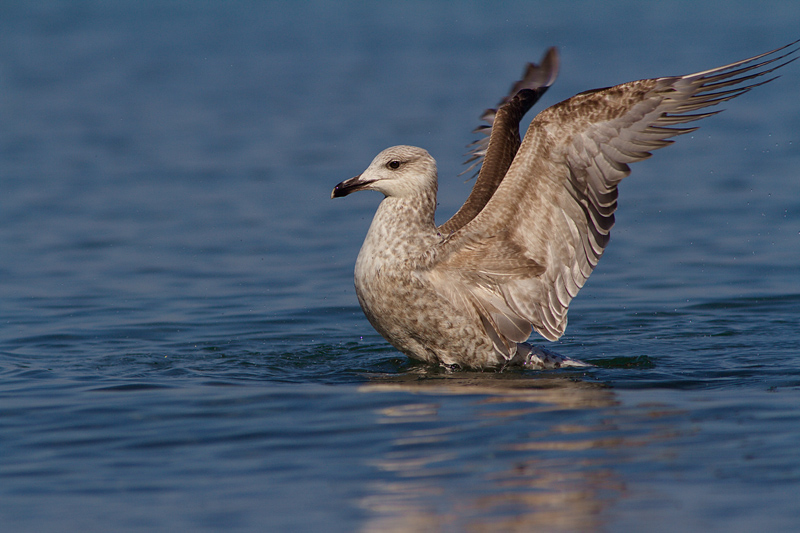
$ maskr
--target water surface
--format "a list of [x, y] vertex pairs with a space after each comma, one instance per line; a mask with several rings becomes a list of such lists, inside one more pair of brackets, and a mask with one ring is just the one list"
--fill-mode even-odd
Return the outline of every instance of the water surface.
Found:
[[440, 222], [456, 210], [472, 186], [456, 175], [481, 110], [495, 103], [528, 62], [555, 44], [563, 54], [560, 79], [540, 103], [546, 106], [584, 90], [638, 78], [700, 71], [774, 48], [799, 38], [800, 8], [786, 2], [675, 2], [664, 5], [617, 1], [602, 4], [549, 2], [467, 3], [224, 3], [160, 2], [8, 3], [0, 7], [0, 347], [0, 525], [4, 531], [278, 531], [532, 531], [791, 531], [800, 520], [800, 334], [800, 155], [799, 68], [793, 63], [778, 80], [730, 103], [726, 111], [644, 163], [622, 185], [617, 223], [608, 252], [572, 306], [567, 334], [550, 348], [597, 365], [588, 371], [449, 372], [409, 362], [379, 338], [362, 315], [352, 288], [352, 267], [380, 195], [328, 199], [332, 185], [363, 170], [377, 151], [397, 143], [425, 146], [440, 167]]

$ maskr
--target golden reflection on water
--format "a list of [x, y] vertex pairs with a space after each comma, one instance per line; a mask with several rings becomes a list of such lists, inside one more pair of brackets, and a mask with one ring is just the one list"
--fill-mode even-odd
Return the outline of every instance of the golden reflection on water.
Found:
[[[359, 503], [371, 516], [363, 531], [589, 531], [602, 529], [602, 510], [625, 494], [625, 486], [613, 468], [617, 450], [642, 444], [648, 436], [619, 430], [615, 422], [618, 406], [613, 391], [599, 384], [583, 382], [560, 374], [534, 378], [529, 374], [457, 372], [383, 377], [361, 387], [362, 393], [410, 392], [407, 403], [377, 410], [377, 423], [397, 425], [397, 433], [390, 450], [372, 463], [382, 477], [370, 487], [371, 495]], [[463, 403], [446, 402], [454, 395], [475, 397]]]

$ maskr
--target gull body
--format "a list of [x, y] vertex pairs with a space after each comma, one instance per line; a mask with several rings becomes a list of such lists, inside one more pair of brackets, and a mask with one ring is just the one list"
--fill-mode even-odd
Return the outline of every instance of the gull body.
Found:
[[519, 121], [554, 81], [559, 66], [555, 48], [548, 51], [540, 65], [529, 64], [523, 77], [497, 107], [484, 113], [486, 139], [477, 142], [469, 161], [481, 166], [474, 188], [461, 210], [441, 226], [435, 224], [437, 173], [435, 160], [422, 148], [398, 145], [381, 151], [362, 174], [336, 185], [331, 196], [341, 197], [360, 190], [376, 190], [384, 195], [372, 222], [355, 264], [355, 287], [358, 300], [372, 326], [397, 349], [409, 357], [430, 363], [481, 369], [517, 364], [538, 368], [587, 365], [526, 343], [533, 330], [549, 340], [560, 338], [566, 326], [568, 305], [595, 267], [607, 245], [617, 203], [617, 184], [631, 172], [627, 164], [650, 157], [650, 151], [671, 144], [670, 138], [697, 129], [674, 127], [716, 114], [696, 111], [733, 98], [775, 78], [761, 78], [795, 59], [796, 50], [788, 46], [719, 68], [684, 76], [647, 79], [582, 93], [540, 112], [531, 123], [523, 141], [519, 135]]

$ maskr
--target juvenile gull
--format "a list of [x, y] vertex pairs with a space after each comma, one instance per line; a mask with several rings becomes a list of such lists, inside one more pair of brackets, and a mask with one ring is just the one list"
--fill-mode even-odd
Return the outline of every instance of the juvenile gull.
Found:
[[359, 190], [375, 190], [384, 193], [355, 264], [355, 290], [362, 309], [373, 327], [398, 350], [412, 358], [431, 363], [481, 369], [520, 364], [538, 369], [585, 364], [527, 344], [533, 329], [547, 340], [557, 340], [566, 328], [568, 306], [591, 273], [607, 246], [617, 204], [617, 184], [631, 172], [627, 164], [649, 158], [651, 151], [673, 143], [669, 138], [697, 129], [676, 127], [720, 112], [695, 112], [731, 99], [775, 78], [761, 78], [796, 59], [798, 41], [779, 49], [718, 68], [683, 76], [646, 79], [581, 93], [541, 112], [533, 119], [522, 143], [519, 137], [519, 121], [554, 81], [558, 70], [557, 52], [550, 48], [540, 65], [529, 64], [525, 74], [497, 109], [484, 113], [488, 143], [477, 141], [470, 160], [482, 165], [472, 192], [462, 208], [439, 228], [434, 221], [438, 177], [435, 160], [422, 148], [396, 145], [381, 152], [361, 175], [337, 184], [331, 198], [342, 197]]

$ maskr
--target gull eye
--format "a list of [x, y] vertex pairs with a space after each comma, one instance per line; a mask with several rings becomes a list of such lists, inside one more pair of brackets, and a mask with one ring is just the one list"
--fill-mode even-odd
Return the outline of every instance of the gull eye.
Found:
[[391, 161], [386, 164], [388, 165], [386, 165], [388, 169], [395, 170], [399, 168], [401, 164], [400, 161], [396, 160], [391, 160]]

